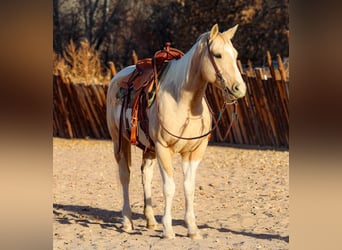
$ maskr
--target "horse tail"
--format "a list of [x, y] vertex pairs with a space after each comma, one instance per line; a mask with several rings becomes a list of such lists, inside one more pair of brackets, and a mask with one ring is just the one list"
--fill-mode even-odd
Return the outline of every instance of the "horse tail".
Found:
[[125, 149], [126, 156], [125, 156], [127, 160], [127, 167], [130, 168], [131, 164], [131, 144], [127, 141], [125, 140], [127, 145], [126, 146], [126, 151]]

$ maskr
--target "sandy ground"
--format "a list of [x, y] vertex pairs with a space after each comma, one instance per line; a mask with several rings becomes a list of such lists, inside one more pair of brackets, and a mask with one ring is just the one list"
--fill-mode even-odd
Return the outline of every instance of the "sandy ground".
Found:
[[[195, 211], [198, 225], [203, 236], [203, 240], [191, 240], [186, 237], [187, 231], [184, 225], [184, 206], [183, 179], [179, 155], [174, 158], [176, 190], [173, 206], [173, 222], [176, 238], [172, 240], [161, 239], [162, 224], [155, 230], [146, 230], [143, 212], [143, 197], [140, 170], [141, 158], [141, 150], [133, 148], [130, 194], [135, 230], [130, 233], [122, 232], [121, 227], [121, 192], [113, 162], [113, 149], [111, 141], [85, 140], [72, 140], [53, 138], [53, 249], [217, 249], [289, 249], [289, 151], [242, 149], [229, 147], [209, 146], [204, 159], [197, 172], [195, 200]], [[156, 168], [153, 183], [153, 195], [154, 209], [157, 220], [160, 224], [163, 211], [163, 199], [159, 169]]]

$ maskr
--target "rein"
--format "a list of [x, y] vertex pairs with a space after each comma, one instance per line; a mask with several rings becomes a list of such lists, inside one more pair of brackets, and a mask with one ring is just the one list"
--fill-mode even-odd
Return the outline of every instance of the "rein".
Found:
[[[157, 118], [160, 125], [162, 129], [170, 135], [178, 139], [187, 140], [193, 140], [202, 138], [207, 136], [213, 132], [218, 126], [218, 124], [222, 117], [224, 110], [227, 105], [234, 105], [234, 110], [232, 114], [232, 119], [227, 131], [224, 137], [221, 136], [220, 131], [218, 134], [220, 140], [224, 141], [228, 136], [233, 124], [234, 118], [237, 117], [237, 105], [238, 103], [235, 99], [231, 102], [228, 101], [228, 93], [224, 90], [222, 90], [222, 94], [225, 100], [220, 110], [217, 121], [214, 117], [212, 109], [206, 97], [205, 96], [205, 100], [208, 106], [210, 112], [213, 118], [215, 124], [213, 128], [206, 133], [195, 137], [184, 137], [176, 135], [171, 132], [165, 127], [160, 119], [159, 114], [159, 106], [158, 99], [159, 85], [156, 66], [155, 57], [153, 57], [153, 61], [154, 79], [156, 86], [156, 99]], [[209, 39], [207, 39], [207, 47], [210, 60], [215, 70], [216, 75], [221, 85], [225, 88], [224, 83], [225, 81], [222, 76], [216, 64], [212, 54], [209, 47]], [[168, 53], [165, 49], [164, 51]]]
[[[223, 138], [219, 130], [217, 130], [217, 135], [221, 141], [225, 141], [228, 136], [233, 124], [235, 117], [238, 119], [238, 115], [237, 108], [238, 103], [235, 99], [233, 102], [229, 102], [225, 101], [220, 111], [219, 116], [217, 120], [213, 119], [215, 124], [215, 126], [213, 130], [218, 127], [218, 124], [220, 120], [222, 117], [223, 111], [225, 107], [225, 106], [234, 104], [234, 110], [232, 113], [232, 119], [224, 137]], [[206, 99], [209, 109], [213, 115], [213, 111], [212, 111], [210, 106], [206, 97]]]

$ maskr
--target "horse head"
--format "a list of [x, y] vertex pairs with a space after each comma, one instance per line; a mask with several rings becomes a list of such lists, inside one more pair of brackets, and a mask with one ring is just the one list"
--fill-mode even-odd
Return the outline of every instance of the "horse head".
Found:
[[238, 25], [235, 26], [222, 33], [219, 32], [219, 29], [216, 23], [203, 39], [205, 39], [206, 47], [204, 55], [203, 53], [202, 76], [208, 81], [224, 91], [233, 100], [244, 97], [246, 92], [246, 85], [237, 66], [237, 56], [238, 54], [231, 41], [237, 29]]

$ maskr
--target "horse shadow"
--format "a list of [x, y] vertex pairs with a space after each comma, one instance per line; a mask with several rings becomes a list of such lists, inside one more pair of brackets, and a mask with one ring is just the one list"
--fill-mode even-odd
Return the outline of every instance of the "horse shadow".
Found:
[[[99, 225], [102, 229], [111, 229], [120, 232], [125, 233], [121, 226], [121, 212], [117, 211], [109, 210], [98, 208], [90, 207], [92, 206], [72, 205], [58, 204], [54, 203], [53, 208], [54, 220], [61, 224], [78, 224], [85, 227], [89, 227], [90, 224], [95, 224]], [[132, 219], [135, 220], [143, 217], [143, 215], [136, 213], [132, 213]], [[133, 231], [129, 234], [141, 234], [141, 233]]]
[[[121, 233], [136, 234], [142, 235], [142, 231], [149, 230], [143, 225], [135, 225], [135, 230], [131, 232], [127, 232], [122, 229], [121, 220], [121, 212], [117, 211], [91, 207], [91, 206], [55, 204], [54, 202], [53, 207], [54, 220], [61, 224], [72, 224], [76, 223], [87, 228], [91, 224], [96, 224], [105, 229], [115, 230]], [[272, 240], [273, 239], [281, 240], [289, 243], [289, 236], [282, 236], [274, 234], [259, 234], [243, 231], [238, 231], [227, 228], [216, 228], [208, 225], [208, 224], [198, 225], [198, 229], [213, 229], [223, 233], [229, 233], [251, 237], [258, 239]], [[144, 214], [132, 212], [132, 220], [145, 219]], [[184, 220], [173, 219], [172, 224], [177, 225], [186, 226]], [[156, 215], [156, 220], [160, 225], [162, 222], [162, 216]], [[160, 232], [160, 235], [150, 235], [150, 237], [161, 237], [162, 230], [157, 229], [153, 231]], [[186, 235], [175, 234], [181, 237]]]
[[275, 239], [281, 240], [286, 242], [289, 243], [289, 236], [282, 236], [275, 234], [271, 234], [255, 233], [244, 231], [238, 231], [226, 228], [216, 228], [206, 224], [202, 225], [199, 225], [198, 228], [201, 229], [207, 228], [210, 229], [215, 229], [220, 232], [227, 233], [231, 233], [233, 234], [246, 236], [251, 237], [258, 239], [270, 240]]

